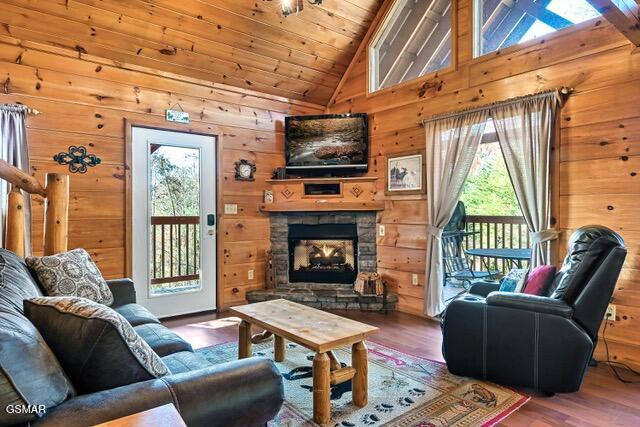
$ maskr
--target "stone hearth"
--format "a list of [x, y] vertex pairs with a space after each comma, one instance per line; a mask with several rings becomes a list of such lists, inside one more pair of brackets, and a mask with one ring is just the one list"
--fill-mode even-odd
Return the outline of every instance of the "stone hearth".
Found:
[[360, 211], [356, 212], [300, 212], [272, 213], [270, 217], [270, 230], [271, 246], [275, 267], [275, 277], [276, 287], [272, 289], [252, 291], [247, 293], [248, 302], [256, 302], [274, 299], [283, 298], [317, 308], [326, 309], [352, 309], [376, 311], [384, 309], [393, 310], [398, 298], [393, 294], [388, 294], [385, 302], [382, 296], [360, 296], [353, 289], [353, 284], [302, 282], [290, 282], [289, 277], [290, 250], [289, 243], [289, 226], [299, 224], [310, 225], [355, 224], [357, 231], [357, 272], [364, 272], [376, 271], [376, 212]]

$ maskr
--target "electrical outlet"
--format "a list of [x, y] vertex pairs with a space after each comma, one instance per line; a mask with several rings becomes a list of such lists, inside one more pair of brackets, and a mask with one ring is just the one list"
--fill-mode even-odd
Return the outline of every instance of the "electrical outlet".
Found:
[[224, 207], [224, 213], [227, 214], [234, 215], [238, 213], [238, 208], [237, 204], [225, 204]]
[[252, 269], [250, 270], [248, 270], [248, 280], [253, 280], [254, 278], [254, 270]]
[[412, 285], [416, 286], [419, 285], [419, 281], [418, 274], [414, 274], [416, 273], [412, 274]]
[[379, 236], [383, 237], [384, 235], [385, 237], [385, 226], [383, 225], [379, 225]]
[[609, 320], [610, 321], [615, 321], [616, 319], [616, 305], [612, 304], [609, 304], [605, 313], [605, 319]]

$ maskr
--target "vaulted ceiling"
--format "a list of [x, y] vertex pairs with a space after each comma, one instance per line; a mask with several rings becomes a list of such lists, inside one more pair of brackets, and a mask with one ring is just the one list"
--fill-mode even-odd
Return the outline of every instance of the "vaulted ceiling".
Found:
[[1, 32], [16, 38], [75, 49], [81, 55], [87, 54], [214, 82], [326, 105], [353, 56], [379, 7], [381, 0], [323, 0], [322, 5], [311, 5], [305, 0], [304, 10], [297, 15], [283, 16], [280, 9], [280, 0], [4, 0], [0, 14]]

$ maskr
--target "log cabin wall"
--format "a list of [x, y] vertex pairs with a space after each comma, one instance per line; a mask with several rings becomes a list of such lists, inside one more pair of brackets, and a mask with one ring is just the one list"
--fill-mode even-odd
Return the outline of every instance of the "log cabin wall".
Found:
[[[226, 216], [219, 212], [218, 238], [223, 240], [223, 250], [218, 255], [219, 268], [223, 271], [224, 280], [219, 285], [219, 307], [243, 303], [246, 290], [264, 287], [265, 252], [269, 245], [269, 218], [257, 210], [273, 168], [284, 165], [282, 120], [286, 114], [318, 114], [324, 107], [255, 93], [240, 89], [224, 88], [201, 81], [122, 64], [64, 49], [3, 36], [0, 40], [0, 103], [21, 103], [38, 110], [41, 114], [28, 116], [27, 125], [32, 172], [42, 183], [46, 172], [68, 173], [67, 167], [56, 164], [51, 157], [73, 145], [82, 145], [102, 159], [102, 163], [85, 174], [71, 174], [69, 246], [87, 248], [106, 278], [125, 277], [125, 119], [164, 126], [164, 110], [178, 103], [193, 117], [190, 125], [182, 125], [185, 131], [210, 132], [215, 129], [221, 132], [222, 158], [218, 179], [222, 181], [221, 203], [238, 204], [238, 215]], [[257, 169], [254, 183], [234, 180], [234, 162], [241, 158], [255, 161]], [[42, 249], [43, 201], [35, 199], [33, 213], [33, 242], [36, 249]], [[256, 272], [253, 280], [247, 279], [250, 268]]]
[[286, 18], [282, 15], [280, 2], [269, 0], [152, 0], [3, 0], [0, 33], [24, 40], [36, 41], [54, 46], [66, 46], [82, 54], [90, 54], [122, 62], [276, 95], [326, 105], [377, 11], [380, 0], [325, 0], [322, 4], [304, 7], [304, 13]]
[[[607, 335], [611, 357], [638, 367], [640, 363], [640, 278], [640, 176], [640, 52], [603, 18], [577, 25], [545, 37], [472, 60], [471, 22], [472, 18], [472, 0], [458, 0], [456, 25], [457, 65], [453, 71], [429, 76], [373, 94], [367, 95], [367, 48], [362, 50], [351, 65], [329, 107], [330, 112], [367, 112], [370, 116], [372, 173], [379, 175], [377, 198], [385, 201], [386, 209], [378, 215], [378, 223], [385, 225], [385, 237], [378, 236], [378, 266], [399, 295], [398, 309], [419, 315], [423, 312], [426, 206], [425, 197], [407, 196], [384, 196], [386, 155], [423, 148], [424, 134], [419, 122], [429, 116], [563, 86], [573, 87], [575, 91], [561, 112], [561, 143], [557, 147], [559, 191], [555, 201], [558, 224], [563, 232], [559, 245], [559, 256], [564, 256], [568, 237], [574, 229], [587, 224], [603, 224], [619, 232], [625, 239], [629, 253], [612, 302], [617, 305], [617, 320], [608, 324]], [[411, 273], [419, 274], [419, 286], [411, 286]], [[601, 339], [597, 356], [603, 358]]]

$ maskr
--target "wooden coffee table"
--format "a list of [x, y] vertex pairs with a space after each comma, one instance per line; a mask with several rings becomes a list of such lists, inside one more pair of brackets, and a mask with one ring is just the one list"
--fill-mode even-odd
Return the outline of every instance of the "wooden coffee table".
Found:
[[[252, 355], [252, 345], [251, 324], [265, 329], [267, 333], [259, 334], [261, 339], [271, 333], [275, 335], [274, 345], [275, 361], [283, 361], [285, 357], [285, 340], [289, 340], [316, 352], [313, 362], [313, 414], [315, 422], [321, 424], [328, 423], [331, 417], [330, 408], [330, 386], [352, 380], [352, 398], [354, 405], [361, 407], [367, 405], [368, 395], [368, 378], [367, 351], [364, 340], [376, 332], [378, 328], [283, 299], [279, 299], [230, 308], [231, 312], [242, 319], [239, 329], [239, 358], [245, 358]], [[352, 344], [352, 366], [342, 367], [332, 350], [348, 344]]]

